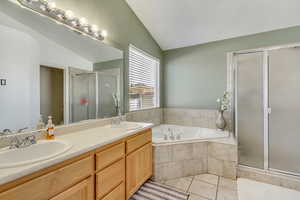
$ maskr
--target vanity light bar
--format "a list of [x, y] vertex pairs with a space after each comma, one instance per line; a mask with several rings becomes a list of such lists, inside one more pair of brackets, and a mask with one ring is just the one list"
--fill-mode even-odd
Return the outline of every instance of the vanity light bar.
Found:
[[107, 31], [105, 30], [100, 31], [96, 25], [92, 25], [88, 24], [86, 19], [84, 18], [80, 18], [75, 17], [73, 12], [69, 10], [65, 11], [61, 9], [57, 8], [55, 2], [51, 2], [46, 0], [18, 0], [22, 7], [23, 6], [29, 9], [45, 16], [49, 17], [57, 22], [58, 22], [65, 25], [70, 28], [80, 33], [80, 34], [87, 35], [97, 40], [104, 40], [104, 39], [107, 35]]

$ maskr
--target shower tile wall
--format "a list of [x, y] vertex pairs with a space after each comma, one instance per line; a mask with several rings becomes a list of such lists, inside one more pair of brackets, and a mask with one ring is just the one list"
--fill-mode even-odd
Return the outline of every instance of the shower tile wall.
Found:
[[[213, 109], [193, 109], [173, 108], [164, 108], [163, 110], [164, 122], [166, 124], [173, 124], [187, 126], [194, 126], [206, 128], [210, 128], [215, 129], [216, 127], [215, 123], [217, 118], [218, 111]], [[225, 112], [224, 116], [227, 123], [227, 129], [231, 131], [231, 126], [230, 114], [229, 112]]]

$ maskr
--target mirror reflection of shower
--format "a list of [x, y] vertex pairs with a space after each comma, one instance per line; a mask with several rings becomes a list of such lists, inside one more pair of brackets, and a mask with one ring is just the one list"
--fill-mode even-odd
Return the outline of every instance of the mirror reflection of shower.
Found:
[[71, 86], [70, 97], [70, 116], [71, 122], [75, 122], [93, 119], [102, 118], [106, 118], [119, 115], [117, 114], [122, 112], [121, 111], [119, 92], [119, 77], [118, 75], [101, 72], [82, 72], [78, 73], [71, 73], [70, 86]]

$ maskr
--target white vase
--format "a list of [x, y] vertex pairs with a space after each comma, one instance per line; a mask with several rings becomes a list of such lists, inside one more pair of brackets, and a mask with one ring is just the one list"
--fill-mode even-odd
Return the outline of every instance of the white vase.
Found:
[[218, 113], [216, 121], [216, 127], [222, 130], [223, 130], [226, 128], [226, 124], [227, 126], [223, 113], [224, 115], [224, 111], [223, 110], [219, 110]]

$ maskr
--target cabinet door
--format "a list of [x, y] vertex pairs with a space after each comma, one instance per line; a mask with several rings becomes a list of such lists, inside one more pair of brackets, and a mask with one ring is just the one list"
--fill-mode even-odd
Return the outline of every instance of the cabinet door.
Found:
[[126, 191], [127, 199], [148, 179], [152, 176], [152, 145], [153, 144], [149, 143], [128, 155], [126, 158]]
[[89, 178], [79, 183], [65, 191], [58, 195], [50, 199], [51, 200], [93, 200], [93, 181], [92, 177]]

